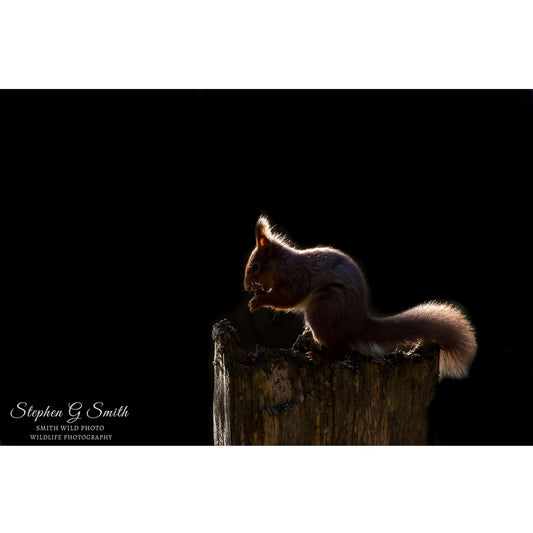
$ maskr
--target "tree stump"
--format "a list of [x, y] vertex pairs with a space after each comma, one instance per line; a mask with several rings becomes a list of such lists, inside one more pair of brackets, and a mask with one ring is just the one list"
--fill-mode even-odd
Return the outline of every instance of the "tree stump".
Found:
[[439, 346], [433, 344], [417, 348], [410, 352], [395, 351], [378, 361], [356, 353], [350, 353], [334, 361], [311, 359], [305, 354], [312, 343], [316, 352], [317, 346], [308, 334], [301, 335], [291, 349], [276, 350], [259, 347], [249, 353], [239, 345], [236, 331], [226, 319], [213, 326], [214, 354], [214, 391], [213, 408], [215, 445], [404, 445], [427, 444], [429, 436], [428, 411], [438, 383]]

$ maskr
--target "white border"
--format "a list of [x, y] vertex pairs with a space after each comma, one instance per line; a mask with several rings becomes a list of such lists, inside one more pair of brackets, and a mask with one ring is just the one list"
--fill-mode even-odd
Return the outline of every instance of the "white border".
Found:
[[531, 530], [531, 481], [533, 474], [530, 447], [141, 447], [0, 447], [0, 496], [2, 529], [11, 532], [91, 533], [208, 531], [244, 533], [351, 531], [378, 532], [502, 532], [525, 533]]
[[533, 37], [531, 26], [533, 8], [530, 0], [508, 0], [501, 2], [474, 0], [363, 0], [272, 0], [266, 1], [226, 0], [94, 0], [90, 2], [67, 0], [1, 0], [0, 5], [0, 88], [385, 88], [533, 88], [533, 71], [531, 60]]

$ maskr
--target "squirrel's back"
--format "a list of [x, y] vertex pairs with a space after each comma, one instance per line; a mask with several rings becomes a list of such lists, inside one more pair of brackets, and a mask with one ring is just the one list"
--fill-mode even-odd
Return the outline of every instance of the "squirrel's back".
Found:
[[364, 299], [360, 304], [367, 304], [368, 298], [367, 284], [362, 272], [356, 262], [346, 254], [336, 249], [328, 247], [319, 247], [317, 248], [298, 250], [294, 250], [303, 261], [301, 264], [305, 265], [304, 273], [310, 282], [310, 290], [316, 290], [328, 285], [335, 284], [349, 288], [356, 289], [360, 297]]

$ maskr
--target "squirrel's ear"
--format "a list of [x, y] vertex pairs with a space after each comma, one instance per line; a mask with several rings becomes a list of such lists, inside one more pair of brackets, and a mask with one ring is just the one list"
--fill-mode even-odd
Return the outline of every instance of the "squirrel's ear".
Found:
[[262, 235], [257, 238], [257, 247], [261, 249], [266, 249], [270, 244], [270, 240], [264, 235]]
[[270, 244], [271, 237], [270, 236], [270, 226], [268, 220], [264, 217], [260, 217], [256, 223], [255, 232], [257, 247], [260, 249], [266, 249]]

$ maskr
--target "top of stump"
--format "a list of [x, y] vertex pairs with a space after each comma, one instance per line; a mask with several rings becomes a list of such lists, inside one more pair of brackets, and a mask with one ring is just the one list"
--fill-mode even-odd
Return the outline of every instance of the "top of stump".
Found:
[[340, 357], [330, 361], [315, 361], [308, 356], [306, 352], [312, 352], [320, 355], [324, 353], [325, 349], [314, 341], [311, 332], [307, 329], [300, 334], [290, 348], [275, 349], [257, 345], [254, 350], [247, 351], [240, 346], [237, 329], [232, 325], [228, 319], [224, 318], [212, 326], [212, 338], [216, 345], [225, 348], [232, 347], [228, 351], [231, 359], [235, 359], [244, 364], [254, 366], [268, 359], [275, 358], [281, 358], [310, 365], [339, 364], [357, 369], [359, 362], [363, 360], [380, 365], [394, 367], [408, 360], [415, 362], [437, 357], [440, 349], [436, 343], [430, 343], [417, 345], [408, 350], [402, 350], [398, 349], [379, 358], [375, 358], [361, 354], [355, 351], [345, 353]]

